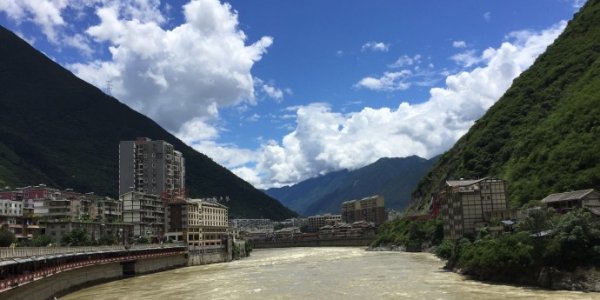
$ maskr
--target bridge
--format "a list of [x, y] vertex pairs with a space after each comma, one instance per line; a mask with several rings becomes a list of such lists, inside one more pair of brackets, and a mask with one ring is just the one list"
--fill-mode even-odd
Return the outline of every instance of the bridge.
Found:
[[372, 235], [364, 237], [340, 238], [324, 238], [302, 239], [285, 239], [263, 240], [253, 240], [253, 247], [257, 249], [264, 248], [278, 248], [301, 247], [344, 247], [369, 246], [373, 239]]
[[182, 244], [152, 244], [150, 245], [133, 245], [126, 248], [122, 246], [68, 247], [36, 247], [0, 248], [0, 298], [17, 299], [46, 299], [71, 289], [78, 285], [83, 285], [93, 282], [103, 281], [182, 266], [187, 265], [187, 247]]

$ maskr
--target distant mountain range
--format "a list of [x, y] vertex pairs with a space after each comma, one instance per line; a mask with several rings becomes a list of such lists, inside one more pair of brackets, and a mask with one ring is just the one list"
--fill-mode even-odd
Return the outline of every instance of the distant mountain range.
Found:
[[290, 208], [305, 216], [324, 213], [340, 213], [341, 202], [357, 199], [376, 194], [384, 196], [386, 207], [398, 210], [404, 209], [410, 201], [410, 196], [421, 177], [427, 173], [437, 158], [429, 160], [415, 156], [403, 158], [382, 158], [374, 163], [353, 171], [344, 170], [309, 179], [294, 185], [280, 188], [274, 188], [264, 191], [269, 195], [277, 199]]
[[528, 70], [521, 74], [507, 91], [468, 132], [451, 149], [441, 156], [438, 162], [419, 184], [414, 195], [415, 202], [410, 205], [413, 210], [422, 210], [428, 208], [431, 194], [439, 190], [445, 180], [463, 178], [499, 177], [507, 181], [512, 206], [519, 206], [530, 200], [539, 200], [551, 193], [590, 188], [600, 188], [600, 1], [592, 0], [587, 2], [562, 33]]
[[130, 108], [77, 77], [42, 54], [11, 32], [0, 26], [0, 186], [24, 186], [42, 183], [61, 188], [72, 188], [81, 192], [89, 192], [116, 197], [118, 188], [118, 146], [120, 140], [132, 140], [139, 136], [166, 141], [182, 152], [186, 159], [187, 183], [190, 195], [196, 197], [229, 196], [230, 217], [285, 219], [296, 214], [202, 154], [183, 143], [152, 120]]

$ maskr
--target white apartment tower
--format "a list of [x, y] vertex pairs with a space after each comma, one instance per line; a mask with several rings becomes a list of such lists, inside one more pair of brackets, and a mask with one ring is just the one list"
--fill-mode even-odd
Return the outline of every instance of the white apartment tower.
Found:
[[171, 195], [183, 195], [185, 188], [185, 161], [181, 152], [175, 150], [173, 146], [165, 141], [159, 140], [154, 141], [148, 138], [138, 138], [134, 141], [121, 141], [119, 145], [119, 196], [132, 191], [160, 196]]

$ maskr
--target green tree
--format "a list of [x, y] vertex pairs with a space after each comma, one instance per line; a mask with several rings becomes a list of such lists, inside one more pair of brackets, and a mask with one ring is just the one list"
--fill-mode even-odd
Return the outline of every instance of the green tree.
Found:
[[86, 230], [82, 229], [76, 229], [74, 230], [73, 230], [69, 233], [64, 235], [61, 241], [62, 246], [63, 245], [74, 246], [83, 246], [92, 244]]
[[37, 234], [35, 235], [34, 235], [30, 242], [30, 245], [34, 247], [44, 247], [52, 243], [54, 241], [53, 240], [50, 236], [46, 235]]
[[0, 230], [0, 247], [7, 247], [14, 243], [16, 239], [15, 235], [12, 232], [5, 229], [1, 229], [3, 230]]

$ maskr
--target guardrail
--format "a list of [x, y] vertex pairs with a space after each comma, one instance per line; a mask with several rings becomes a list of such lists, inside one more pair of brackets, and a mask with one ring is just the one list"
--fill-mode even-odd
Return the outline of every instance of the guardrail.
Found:
[[[10, 275], [0, 278], [0, 294], [5, 291], [27, 283], [47, 277], [55, 274], [74, 269], [92, 265], [110, 263], [119, 262], [137, 259], [146, 259], [172, 255], [185, 252], [184, 250], [178, 251], [171, 249], [172, 250], [162, 253], [145, 253], [131, 254], [119, 257], [112, 257], [87, 260], [64, 263], [64, 264], [42, 267], [31, 272], [17, 275]], [[152, 245], [136, 245], [137, 249], [147, 249], [158, 248], [156, 244]], [[171, 243], [170, 246], [166, 246], [164, 249], [174, 248]], [[70, 248], [94, 248], [92, 247], [67, 247]], [[100, 247], [94, 247], [97, 249]], [[121, 249], [125, 249], [122, 246]]]
[[131, 245], [127, 248], [122, 245], [108, 246], [92, 246], [70, 247], [0, 247], [0, 259], [7, 259], [27, 257], [48, 255], [52, 255], [74, 253], [81, 253], [105, 251], [135, 250], [165, 247], [182, 247], [186, 244], [172, 243], [167, 243], [165, 244], [141, 244]]

